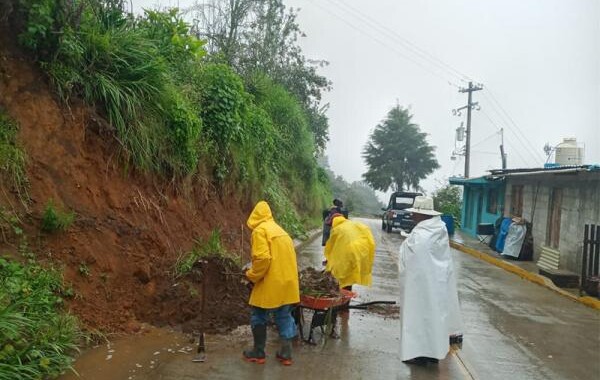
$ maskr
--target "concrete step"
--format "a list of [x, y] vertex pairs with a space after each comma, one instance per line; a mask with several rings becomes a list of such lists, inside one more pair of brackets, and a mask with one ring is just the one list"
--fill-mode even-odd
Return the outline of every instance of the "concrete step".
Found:
[[574, 288], [579, 287], [579, 276], [575, 273], [569, 271], [556, 269], [549, 269], [539, 268], [539, 274], [544, 276], [548, 278], [553, 281], [553, 283], [559, 287], [566, 288]]

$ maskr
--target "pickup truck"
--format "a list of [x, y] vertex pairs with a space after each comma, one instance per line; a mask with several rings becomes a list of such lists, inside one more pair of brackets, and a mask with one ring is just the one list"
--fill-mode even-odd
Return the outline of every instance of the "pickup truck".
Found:
[[410, 232], [415, 225], [410, 212], [406, 211], [406, 209], [411, 208], [414, 202], [414, 198], [423, 194], [416, 192], [395, 192], [392, 193], [387, 207], [381, 209], [385, 212], [382, 216], [382, 228], [384, 231], [391, 232], [393, 228], [400, 228], [409, 232]]

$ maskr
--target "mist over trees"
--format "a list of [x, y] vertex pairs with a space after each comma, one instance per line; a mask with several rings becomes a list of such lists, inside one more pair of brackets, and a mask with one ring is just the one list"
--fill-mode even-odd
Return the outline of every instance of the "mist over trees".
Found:
[[384, 205], [379, 199], [372, 187], [363, 181], [356, 181], [349, 183], [341, 176], [334, 173], [330, 168], [326, 157], [322, 157], [319, 161], [324, 168], [331, 184], [333, 196], [340, 199], [344, 202], [344, 206], [352, 215], [377, 215], [381, 213], [381, 209]]

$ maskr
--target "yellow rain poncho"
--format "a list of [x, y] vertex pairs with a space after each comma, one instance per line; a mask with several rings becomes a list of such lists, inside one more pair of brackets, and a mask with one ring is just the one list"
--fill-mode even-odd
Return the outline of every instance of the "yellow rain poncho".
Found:
[[355, 284], [370, 286], [372, 281], [372, 268], [375, 252], [375, 242], [369, 227], [361, 223], [348, 220], [342, 217], [337, 217], [333, 219], [332, 231], [330, 237], [325, 246], [325, 256], [327, 260], [326, 268], [338, 280], [340, 287], [344, 287]]
[[247, 221], [247, 225], [252, 231], [251, 243], [252, 257], [252, 266], [246, 273], [247, 277], [254, 285], [249, 302], [251, 306], [269, 309], [299, 302], [299, 285], [296, 255], [291, 237], [274, 221], [269, 205], [261, 200], [255, 207]]

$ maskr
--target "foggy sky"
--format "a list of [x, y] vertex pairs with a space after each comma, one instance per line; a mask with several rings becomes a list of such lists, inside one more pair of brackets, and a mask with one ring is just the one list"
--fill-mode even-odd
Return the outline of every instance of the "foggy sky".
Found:
[[[448, 66], [484, 85], [484, 90], [474, 93], [474, 100], [480, 103], [481, 111], [473, 111], [471, 177], [485, 174], [487, 169], [501, 167], [498, 129], [503, 127], [509, 168], [542, 166], [546, 158], [542, 149], [545, 143], [555, 146], [565, 137], [576, 137], [585, 147], [585, 163], [600, 163], [600, 0], [371, 0], [285, 0], [288, 6], [300, 8], [298, 22], [307, 36], [299, 41], [307, 57], [328, 60], [330, 65], [320, 71], [333, 82], [333, 90], [324, 96], [329, 105], [330, 137], [327, 152], [332, 169], [349, 181], [359, 180], [366, 169], [361, 154], [370, 132], [396, 103], [411, 109], [415, 121], [428, 136], [428, 142], [437, 147], [436, 154], [441, 168], [421, 184], [428, 192], [445, 183], [448, 176], [463, 174], [464, 160], [451, 161], [455, 131], [465, 117], [452, 116], [451, 109], [466, 105], [467, 97], [448, 81], [461, 86], [466, 85]], [[412, 52], [402, 39], [425, 51], [427, 59]], [[186, 7], [194, 1], [180, 0], [160, 4]], [[150, 6], [156, 1], [136, 0], [133, 7]], [[432, 66], [430, 54], [444, 63]]]

